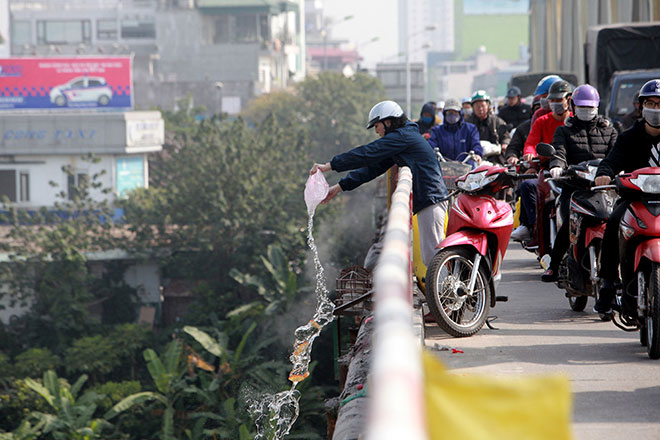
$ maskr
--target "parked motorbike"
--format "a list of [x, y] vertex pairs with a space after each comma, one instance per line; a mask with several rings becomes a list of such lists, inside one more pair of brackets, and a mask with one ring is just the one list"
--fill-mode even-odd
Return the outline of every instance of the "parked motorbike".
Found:
[[495, 306], [496, 301], [506, 301], [506, 296], [496, 297], [496, 284], [500, 278], [500, 267], [506, 251], [513, 225], [511, 204], [493, 197], [499, 192], [514, 185], [519, 178], [534, 177], [534, 175], [519, 175], [502, 167], [482, 165], [457, 179], [457, 196], [452, 203], [447, 226], [447, 237], [436, 247], [439, 251], [430, 263], [426, 279], [427, 283], [426, 295], [428, 307], [439, 326], [453, 337], [466, 337], [477, 333], [485, 323], [490, 308]]
[[[621, 320], [626, 326], [640, 329], [640, 342], [647, 347], [648, 356], [652, 359], [660, 359], [660, 167], [647, 167], [617, 177], [617, 186], [620, 198], [631, 202], [621, 221], [619, 233], [620, 267], [623, 290], [617, 297]], [[618, 324], [614, 318], [613, 323]], [[636, 317], [634, 312], [636, 307]]]
[[600, 256], [602, 240], [607, 220], [612, 211], [616, 196], [613, 185], [591, 187], [600, 159], [596, 159], [569, 166], [562, 177], [550, 180], [551, 186], [556, 185], [560, 187], [562, 192], [571, 191], [569, 214], [568, 220], [569, 224], [569, 245], [568, 250], [558, 268], [558, 287], [565, 289], [571, 309], [578, 312], [584, 310], [590, 296], [597, 299], [599, 290], [598, 265]]

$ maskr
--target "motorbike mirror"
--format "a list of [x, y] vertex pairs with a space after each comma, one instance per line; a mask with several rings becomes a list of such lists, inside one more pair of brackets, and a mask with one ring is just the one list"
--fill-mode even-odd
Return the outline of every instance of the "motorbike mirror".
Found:
[[540, 143], [536, 145], [536, 151], [538, 156], [545, 157], [550, 157], [555, 153], [555, 149], [551, 144], [545, 143]]

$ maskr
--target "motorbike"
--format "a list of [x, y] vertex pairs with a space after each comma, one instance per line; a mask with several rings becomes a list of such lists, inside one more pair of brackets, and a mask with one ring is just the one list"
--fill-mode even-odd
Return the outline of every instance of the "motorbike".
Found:
[[596, 171], [601, 159], [596, 159], [569, 166], [561, 177], [549, 180], [551, 186], [557, 185], [564, 191], [571, 191], [570, 204], [568, 217], [569, 227], [569, 247], [558, 268], [557, 287], [565, 289], [571, 310], [580, 312], [585, 309], [589, 297], [598, 298], [599, 287], [598, 268], [602, 240], [607, 220], [612, 211], [616, 196], [613, 185], [592, 187]]
[[[647, 167], [616, 177], [616, 183], [620, 198], [631, 202], [620, 223], [619, 235], [620, 265], [622, 289], [617, 295], [617, 300], [621, 321], [630, 328], [624, 330], [640, 329], [640, 343], [647, 348], [648, 356], [652, 359], [660, 359], [660, 177], [660, 167]], [[614, 325], [619, 324], [613, 319]]]
[[519, 178], [536, 177], [532, 175], [520, 175], [503, 167], [482, 165], [456, 179], [458, 197], [454, 198], [449, 215], [447, 227], [447, 236], [437, 247], [438, 251], [430, 263], [426, 279], [426, 298], [431, 313], [440, 327], [453, 337], [466, 337], [477, 333], [485, 323], [490, 309], [498, 301], [507, 301], [507, 296], [496, 296], [496, 285], [501, 277], [500, 268], [512, 232], [513, 220], [512, 208], [509, 203], [495, 198], [497, 193], [514, 185]]
[[548, 181], [549, 173], [548, 169], [551, 158], [555, 151], [552, 145], [544, 143], [539, 143], [536, 148], [537, 153], [537, 157], [526, 163], [522, 163], [521, 166], [537, 170], [536, 201], [536, 220], [531, 239], [520, 241], [521, 244], [524, 249], [536, 254], [538, 259], [542, 261], [542, 267], [549, 259], [549, 253], [552, 247], [558, 229], [555, 202], [558, 197], [557, 187], [553, 188]]

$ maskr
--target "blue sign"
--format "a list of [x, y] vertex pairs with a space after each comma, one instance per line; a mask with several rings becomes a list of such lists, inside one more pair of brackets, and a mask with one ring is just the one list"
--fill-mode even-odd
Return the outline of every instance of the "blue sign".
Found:
[[125, 197], [126, 193], [136, 188], [142, 188], [146, 186], [145, 183], [144, 162], [142, 156], [131, 156], [116, 159], [116, 172], [117, 192], [120, 198]]

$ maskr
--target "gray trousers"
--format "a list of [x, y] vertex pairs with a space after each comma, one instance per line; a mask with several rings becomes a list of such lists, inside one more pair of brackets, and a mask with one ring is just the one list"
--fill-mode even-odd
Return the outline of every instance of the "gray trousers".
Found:
[[444, 237], [444, 229], [445, 217], [448, 205], [448, 201], [443, 201], [427, 207], [417, 213], [417, 218], [422, 259], [425, 266], [428, 267], [432, 259], [436, 252], [436, 247]]

